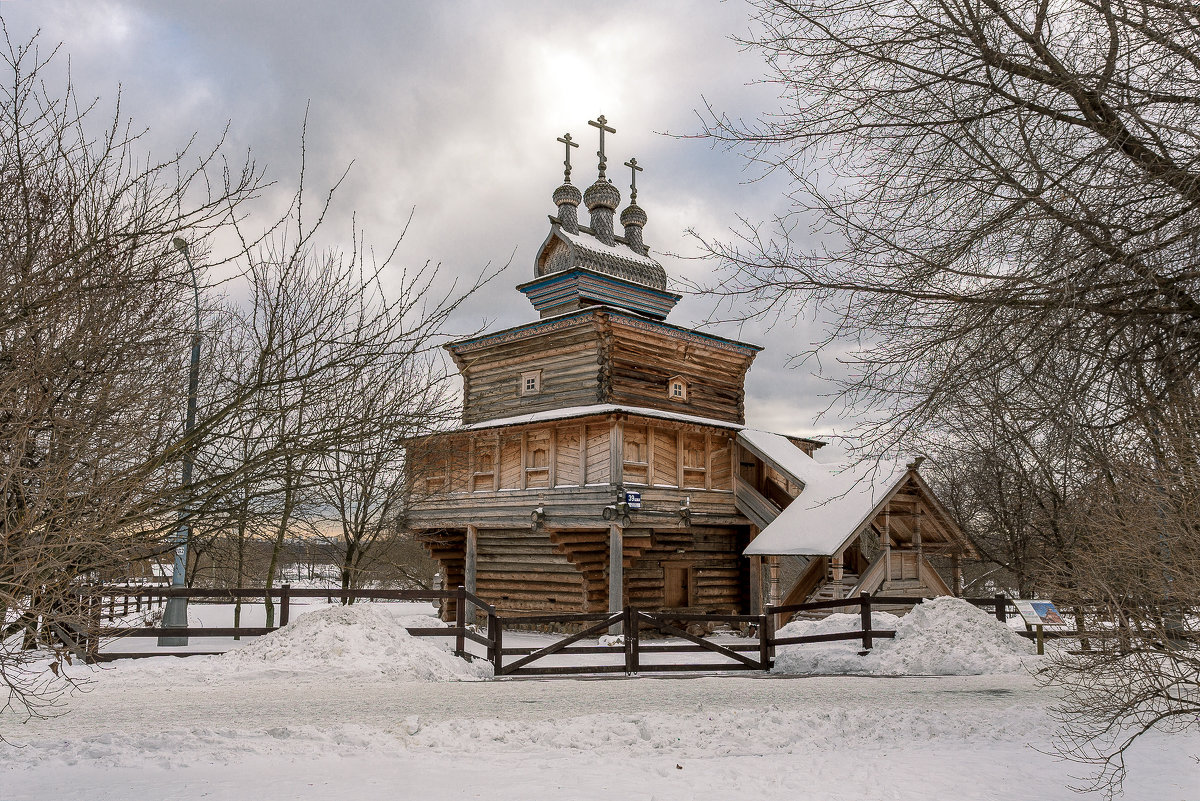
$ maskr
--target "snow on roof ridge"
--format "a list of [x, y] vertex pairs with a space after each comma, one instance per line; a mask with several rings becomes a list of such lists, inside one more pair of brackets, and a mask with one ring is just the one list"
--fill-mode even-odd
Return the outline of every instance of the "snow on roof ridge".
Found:
[[819, 463], [781, 435], [749, 429], [738, 432], [738, 439], [804, 485], [803, 491], [745, 548], [744, 555], [832, 555], [846, 543], [869, 518], [876, 507], [909, 472], [906, 466], [867, 460], [842, 467]]

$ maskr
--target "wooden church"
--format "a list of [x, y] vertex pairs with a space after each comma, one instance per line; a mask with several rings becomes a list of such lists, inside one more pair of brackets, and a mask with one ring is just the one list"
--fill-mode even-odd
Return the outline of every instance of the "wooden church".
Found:
[[[958, 558], [971, 548], [912, 465], [893, 471], [882, 468], [850, 470], [817, 463], [812, 455], [823, 443], [749, 429], [744, 418], [745, 378], [760, 347], [668, 323], [666, 319], [681, 296], [668, 290], [665, 268], [651, 256], [642, 238], [648, 215], [637, 203], [637, 159], [625, 163], [634, 176], [628, 205], [619, 213], [622, 235], [613, 230], [622, 195], [606, 176], [605, 133], [615, 134], [603, 116], [588, 123], [599, 130], [599, 177], [583, 193], [571, 183], [571, 134], [564, 135], [565, 182], [552, 193], [557, 210], [535, 260], [533, 279], [518, 286], [540, 315], [533, 322], [447, 345], [464, 381], [462, 426], [409, 445], [412, 490], [407, 522], [439, 562], [446, 587], [463, 585], [502, 611], [617, 611], [627, 604], [644, 608], [759, 613], [764, 603], [850, 596], [862, 591], [931, 595], [954, 592], [958, 578], [945, 582], [926, 557], [934, 553]], [[590, 214], [587, 226], [577, 216], [581, 202]]]

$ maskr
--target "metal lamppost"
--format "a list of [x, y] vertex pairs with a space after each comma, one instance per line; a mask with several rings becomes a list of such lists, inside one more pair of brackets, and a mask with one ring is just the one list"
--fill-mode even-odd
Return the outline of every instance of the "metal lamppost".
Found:
[[[193, 444], [190, 440], [196, 417], [199, 374], [200, 340], [200, 309], [197, 276], [188, 249], [188, 244], [184, 239], [177, 237], [172, 239], [171, 246], [182, 254], [189, 268], [194, 291], [195, 311], [184, 435], [185, 447], [182, 472], [182, 484], [189, 497], [179, 514], [179, 526], [174, 537], [175, 545], [174, 563], [171, 584], [172, 588], [182, 588], [185, 583], [187, 560], [187, 550], [190, 537], [190, 497], [194, 456]], [[187, 597], [169, 597], [166, 602], [162, 624], [164, 628], [187, 628]], [[158, 640], [158, 646], [188, 645], [188, 636], [161, 636]]]

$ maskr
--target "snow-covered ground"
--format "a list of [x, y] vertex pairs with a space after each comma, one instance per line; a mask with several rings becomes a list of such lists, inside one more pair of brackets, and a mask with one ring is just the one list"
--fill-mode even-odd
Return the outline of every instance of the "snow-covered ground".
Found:
[[[876, 676], [723, 676], [479, 681], [487, 669], [458, 662], [443, 651], [450, 642], [407, 638], [393, 629], [421, 611], [397, 606], [347, 612], [326, 610], [299, 616], [292, 627], [225, 656], [124, 660], [97, 673], [92, 691], [72, 697], [68, 715], [24, 724], [0, 716], [0, 731], [14, 746], [0, 746], [0, 799], [275, 799], [734, 799], [758, 797], [808, 799], [1076, 799], [1067, 786], [1080, 768], [1047, 755], [1055, 726], [1044, 710], [1052, 697], [1024, 672], [894, 678]], [[1125, 799], [1183, 801], [1200, 797], [1200, 737], [1152, 735], [1134, 747]], [[925, 645], [946, 635], [929, 632], [955, 613], [950, 609], [925, 621]], [[902, 657], [908, 636], [890, 645]], [[958, 672], [967, 672], [961, 655], [952, 660]], [[849, 659], [826, 646], [829, 659]]]

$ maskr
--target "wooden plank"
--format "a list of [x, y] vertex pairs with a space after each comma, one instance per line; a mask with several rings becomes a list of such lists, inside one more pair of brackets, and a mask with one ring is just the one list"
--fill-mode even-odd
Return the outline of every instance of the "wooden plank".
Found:
[[580, 632], [568, 636], [554, 643], [536, 651], [504, 667], [504, 673], [510, 674], [522, 667], [547, 656], [560, 652], [564, 648], [579, 640], [603, 630], [607, 628], [612, 621], [612, 616], [610, 618], [593, 624], [584, 628]]
[[464, 585], [467, 591], [473, 593], [477, 592], [477, 565], [478, 543], [478, 530], [472, 523], [466, 526], [465, 549]]

